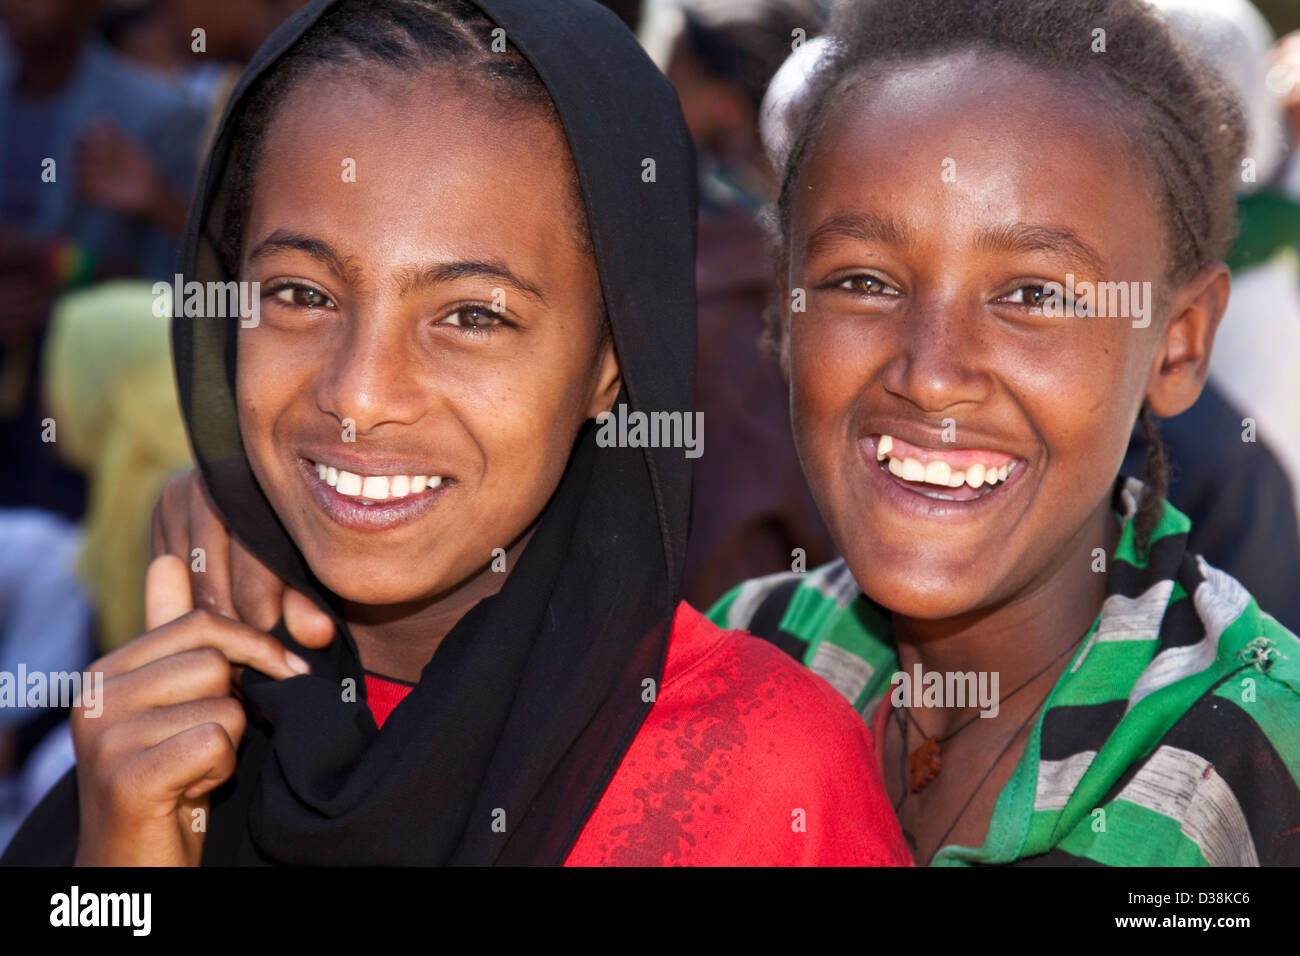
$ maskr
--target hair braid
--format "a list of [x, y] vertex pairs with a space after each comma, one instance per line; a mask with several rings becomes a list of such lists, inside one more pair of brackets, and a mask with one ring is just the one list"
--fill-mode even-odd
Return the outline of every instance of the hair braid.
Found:
[[1163, 514], [1163, 504], [1168, 492], [1170, 477], [1167, 450], [1160, 437], [1156, 420], [1148, 405], [1144, 402], [1139, 417], [1146, 446], [1146, 456], [1144, 474], [1144, 492], [1134, 519], [1135, 548], [1140, 555], [1147, 550], [1151, 537]]

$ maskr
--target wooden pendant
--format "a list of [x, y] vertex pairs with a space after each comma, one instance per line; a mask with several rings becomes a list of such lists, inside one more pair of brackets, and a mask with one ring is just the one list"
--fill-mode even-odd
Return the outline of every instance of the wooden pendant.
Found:
[[909, 754], [909, 780], [912, 793], [920, 793], [941, 771], [941, 745], [935, 736], [929, 736]]

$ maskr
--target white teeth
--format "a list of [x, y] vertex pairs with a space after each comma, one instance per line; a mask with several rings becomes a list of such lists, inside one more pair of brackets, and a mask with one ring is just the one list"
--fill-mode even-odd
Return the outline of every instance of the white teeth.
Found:
[[366, 476], [362, 485], [361, 496], [368, 499], [379, 501], [389, 499], [389, 479], [384, 476]]
[[936, 461], [928, 464], [925, 469], [925, 479], [926, 483], [946, 486], [951, 475], [951, 468], [947, 463], [940, 461]]
[[956, 488], [964, 484], [977, 490], [986, 485], [992, 486], [1006, 480], [1018, 463], [1013, 462], [999, 466], [988, 466], [977, 463], [964, 472], [956, 471], [947, 462], [940, 460], [924, 463], [916, 459], [905, 457], [897, 457], [892, 454], [895, 444], [892, 436], [882, 434], [877, 443], [877, 460], [884, 462], [890, 473], [906, 481]]
[[341, 494], [351, 496], [360, 496], [362, 489], [362, 481], [360, 476], [350, 472], [339, 470], [336, 489]]
[[318, 477], [345, 496], [362, 498], [374, 501], [383, 501], [392, 498], [400, 498], [439, 487], [443, 480], [441, 476], [420, 475], [416, 476], [401, 475], [391, 476], [363, 476], [320, 463], [314, 463]]

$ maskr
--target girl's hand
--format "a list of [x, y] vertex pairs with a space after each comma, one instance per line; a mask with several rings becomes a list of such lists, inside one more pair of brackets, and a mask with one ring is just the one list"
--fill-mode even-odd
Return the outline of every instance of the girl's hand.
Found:
[[307, 672], [308, 666], [269, 635], [210, 612], [193, 608], [187, 565], [175, 556], [165, 555], [152, 561], [146, 577], [146, 634], [93, 663], [90, 672], [103, 672], [102, 712], [96, 717], [74, 707], [70, 723], [76, 752], [80, 813], [77, 865], [198, 865], [201, 855], [209, 806], [208, 794], [234, 774], [237, 748], [246, 724], [243, 706], [231, 693], [235, 666], [251, 666], [278, 680]]
[[[173, 554], [188, 566], [196, 606], [246, 624], [260, 631], [270, 631], [282, 615], [290, 635], [302, 646], [317, 649], [327, 646], [333, 638], [334, 626], [329, 617], [304, 595], [293, 590], [232, 537], [210, 499], [198, 469], [192, 469], [166, 482], [152, 517], [153, 555]], [[203, 570], [193, 570], [196, 547], [203, 549]]]

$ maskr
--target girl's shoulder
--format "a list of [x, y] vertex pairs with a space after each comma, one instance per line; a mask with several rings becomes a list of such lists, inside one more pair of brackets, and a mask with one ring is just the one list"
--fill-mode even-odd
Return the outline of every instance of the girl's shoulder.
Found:
[[[1223, 866], [1300, 865], [1300, 640], [1267, 615], [1259, 612], [1252, 601], [1216, 636], [1213, 619], [1199, 642], [1162, 650], [1143, 671], [1126, 701], [1110, 702], [1124, 713], [1113, 728], [1100, 720], [1094, 729], [1088, 715], [1109, 705], [1105, 702], [1067, 710], [1075, 726], [1069, 730], [1062, 721], [1044, 729], [1044, 754], [1034, 810], [1052, 824], [1037, 829], [1054, 833], [1048, 858], [1087, 860], [1108, 865], [1200, 865]], [[1100, 744], [1094, 753], [1083, 741], [1095, 731]]]
[[864, 723], [835, 690], [778, 649], [745, 633], [722, 630], [684, 602], [679, 606], [655, 703], [569, 858], [568, 865], [659, 865], [902, 864], [911, 862], [885, 795]]
[[745, 631], [771, 644], [822, 677], [862, 714], [867, 714], [886, 689], [897, 664], [897, 653], [888, 611], [869, 599], [861, 590], [843, 557], [806, 572], [784, 572], [743, 581], [722, 597], [708, 612], [709, 619], [721, 627]]

